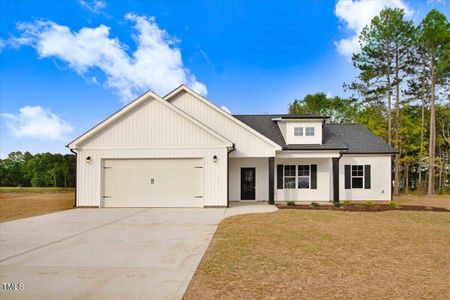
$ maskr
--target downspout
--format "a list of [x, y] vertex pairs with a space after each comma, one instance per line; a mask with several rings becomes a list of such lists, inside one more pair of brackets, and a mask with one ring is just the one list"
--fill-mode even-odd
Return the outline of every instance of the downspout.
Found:
[[226, 206], [228, 209], [230, 200], [229, 197], [229, 154], [233, 151], [235, 150], [235, 144], [233, 143], [231, 148], [228, 149], [227, 156], [227, 206]]
[[391, 174], [391, 191], [390, 200], [393, 201], [394, 187], [394, 177], [393, 172], [394, 174], [393, 170], [394, 160], [394, 155], [392, 155], [391, 158], [391, 164], [390, 168]]
[[77, 167], [78, 163], [77, 158], [77, 151], [76, 153], [73, 149], [69, 149], [75, 156], [76, 157], [75, 172], [75, 196], [73, 209], [74, 208], [76, 207], [77, 199]]

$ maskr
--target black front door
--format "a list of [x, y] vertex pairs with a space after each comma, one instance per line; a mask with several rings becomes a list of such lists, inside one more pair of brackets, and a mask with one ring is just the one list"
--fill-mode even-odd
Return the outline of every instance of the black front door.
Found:
[[241, 200], [255, 200], [255, 168], [241, 168]]

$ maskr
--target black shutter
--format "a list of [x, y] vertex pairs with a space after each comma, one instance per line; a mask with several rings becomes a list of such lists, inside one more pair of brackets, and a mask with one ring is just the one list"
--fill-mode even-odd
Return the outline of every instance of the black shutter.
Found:
[[364, 168], [364, 188], [366, 189], [370, 189], [371, 187], [371, 165], [365, 165]]
[[277, 189], [283, 189], [283, 165], [277, 165]]
[[345, 165], [345, 189], [350, 189], [351, 187], [351, 165]]
[[316, 166], [315, 164], [310, 166], [311, 176], [311, 189], [317, 189], [317, 164]]

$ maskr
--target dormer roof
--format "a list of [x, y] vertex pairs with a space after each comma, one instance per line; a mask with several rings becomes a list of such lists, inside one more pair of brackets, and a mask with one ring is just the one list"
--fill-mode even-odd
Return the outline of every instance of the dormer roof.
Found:
[[[238, 119], [250, 126], [273, 141], [282, 146], [283, 150], [340, 150], [346, 153], [369, 153], [390, 154], [397, 153], [397, 150], [388, 144], [381, 138], [375, 135], [368, 129], [358, 124], [325, 124], [323, 127], [323, 144], [287, 144], [283, 137], [277, 122], [273, 120], [279, 118], [297, 118], [310, 119], [312, 115], [233, 115]], [[315, 116], [318, 118], [324, 118], [321, 116]]]

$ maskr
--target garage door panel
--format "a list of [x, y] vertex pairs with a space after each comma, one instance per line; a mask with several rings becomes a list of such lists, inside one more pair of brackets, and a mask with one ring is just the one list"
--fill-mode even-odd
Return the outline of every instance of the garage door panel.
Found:
[[203, 207], [203, 168], [201, 159], [149, 159], [147, 160], [106, 160], [104, 163], [104, 197], [104, 207]]

